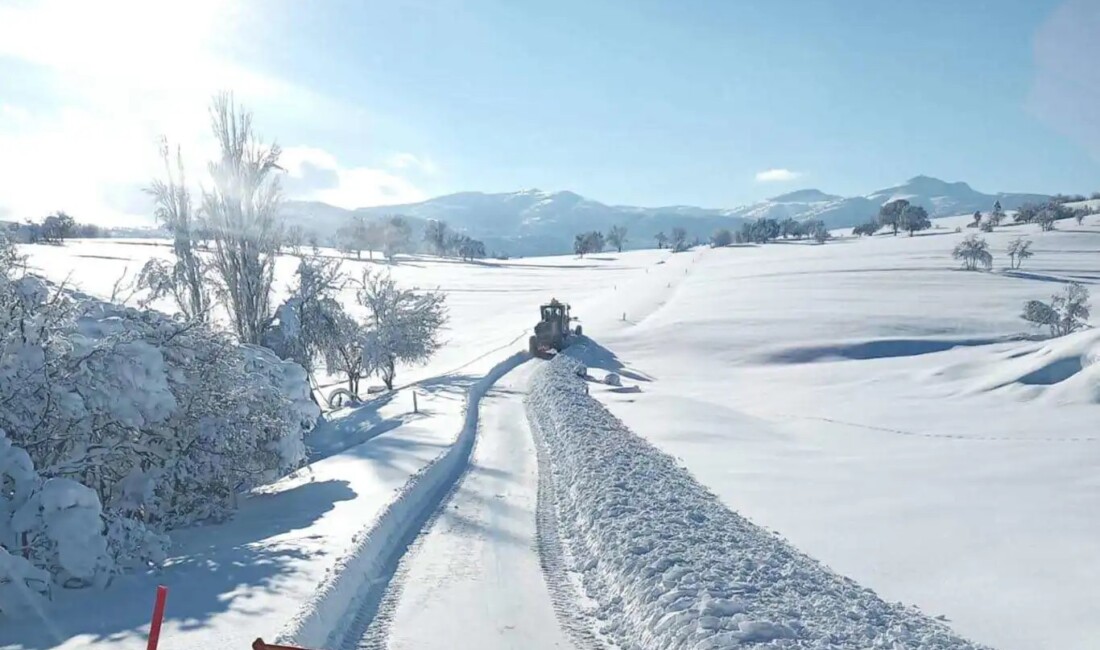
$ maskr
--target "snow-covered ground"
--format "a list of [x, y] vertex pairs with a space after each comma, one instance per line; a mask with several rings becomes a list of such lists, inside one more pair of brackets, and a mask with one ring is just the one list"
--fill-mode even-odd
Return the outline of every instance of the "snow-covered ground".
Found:
[[[956, 631], [1000, 648], [1084, 648], [1100, 643], [1100, 619], [1095, 616], [1095, 586], [1100, 577], [1096, 540], [1100, 538], [1100, 438], [1096, 426], [1100, 397], [1100, 338], [1094, 330], [1051, 342], [1011, 341], [1012, 337], [1035, 333], [1018, 317], [1025, 299], [1045, 299], [1072, 280], [1094, 289], [1100, 279], [1100, 217], [1088, 217], [1084, 227], [1063, 221], [1058, 232], [1040, 233], [1032, 226], [1002, 228], [986, 236], [996, 257], [994, 273], [960, 272], [948, 254], [963, 234], [953, 233], [954, 221], [923, 236], [840, 241], [821, 247], [788, 245], [708, 251], [662, 309], [634, 327], [596, 339], [607, 349], [600, 364], [623, 375], [624, 388], [593, 391], [630, 427], [676, 457], [730, 506], [756, 523], [779, 531], [800, 549], [889, 598], [915, 604], [931, 615], [944, 615]], [[1035, 255], [1018, 271], [1006, 270], [1005, 245], [1020, 233], [1034, 240]]]
[[[539, 590], [531, 562], [533, 461], [518, 408], [523, 370], [505, 378], [483, 403], [479, 428], [476, 410], [461, 417], [465, 389], [489, 387], [480, 378], [525, 345], [539, 303], [553, 296], [571, 302], [592, 341], [585, 358], [594, 377], [618, 373], [622, 387], [590, 384], [591, 392], [633, 431], [673, 457], [734, 516], [779, 533], [797, 550], [781, 551], [799, 568], [804, 554], [881, 595], [945, 618], [952, 631], [980, 643], [1008, 649], [1093, 647], [1100, 638], [1093, 597], [1100, 572], [1095, 540], [1100, 538], [1100, 437], [1094, 428], [1100, 396], [1099, 338], [1091, 331], [1049, 342], [1020, 339], [1034, 333], [1018, 316], [1024, 300], [1044, 299], [1073, 280], [1094, 288], [1100, 278], [1100, 216], [1044, 234], [1031, 226], [1010, 226], [987, 235], [996, 259], [992, 273], [964, 273], [950, 257], [963, 216], [921, 235], [838, 240], [823, 246], [789, 243], [686, 252], [647, 251], [467, 264], [418, 256], [394, 265], [349, 261], [346, 270], [389, 269], [403, 286], [438, 287], [448, 294], [448, 345], [425, 367], [399, 369], [398, 384], [420, 381], [423, 415], [413, 415], [407, 390], [334, 423], [314, 436], [313, 480], [303, 472], [248, 500], [232, 523], [177, 533], [172, 562], [162, 575], [126, 576], [102, 593], [63, 592], [47, 612], [49, 623], [0, 623], [0, 646], [36, 648], [141, 642], [155, 583], [171, 584], [165, 639], [188, 646], [244, 647], [255, 636], [312, 642], [347, 638], [361, 626], [375, 642], [422, 644], [425, 594], [456, 604], [472, 593], [493, 593], [493, 572], [512, 571], [531, 597], [495, 604], [521, 628], [572, 643], [559, 582]], [[104, 297], [125, 267], [134, 274], [149, 255], [167, 251], [144, 242], [89, 241], [25, 248], [35, 269]], [[401, 564], [393, 562], [465, 465], [468, 444], [474, 445], [471, 468]], [[1006, 270], [1005, 245], [1019, 233], [1034, 240], [1035, 255], [1018, 271]], [[466, 603], [430, 628], [447, 637], [455, 627], [494, 615]], [[373, 636], [363, 614], [382, 610], [384, 633]], [[288, 285], [296, 261], [280, 259], [277, 287]], [[447, 456], [414, 499], [408, 489]], [[580, 615], [600, 615], [598, 598], [573, 608]], [[729, 631], [764, 630], [743, 617]], [[522, 477], [514, 483], [503, 481], [503, 470]], [[554, 625], [547, 617], [547, 600], [557, 614]]]

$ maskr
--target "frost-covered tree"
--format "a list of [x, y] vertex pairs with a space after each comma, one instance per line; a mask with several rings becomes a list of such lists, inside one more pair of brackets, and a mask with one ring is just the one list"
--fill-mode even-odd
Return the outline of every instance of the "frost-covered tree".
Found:
[[824, 222], [820, 220], [811, 220], [802, 224], [805, 230], [814, 241], [818, 243], [824, 243], [830, 239], [831, 235]]
[[607, 243], [615, 247], [617, 252], [621, 253], [624, 245], [627, 241], [627, 231], [626, 226], [614, 225], [609, 230], [605, 238]]
[[367, 269], [360, 282], [357, 296], [359, 303], [368, 309], [367, 331], [362, 351], [365, 367], [378, 370], [387, 389], [392, 389], [398, 363], [422, 363], [428, 360], [440, 346], [439, 333], [446, 320], [445, 295], [439, 292], [416, 292], [399, 288], [391, 276], [372, 273]]
[[361, 254], [364, 249], [373, 250], [371, 243], [368, 239], [368, 225], [363, 215], [354, 215], [350, 222], [343, 225], [337, 230], [336, 237], [339, 249], [346, 253], [355, 253], [357, 259], [361, 259]]
[[1056, 216], [1054, 211], [1045, 207], [1035, 216], [1034, 221], [1039, 224], [1042, 231], [1051, 231], [1055, 229]]
[[486, 254], [484, 243], [479, 240], [474, 239], [465, 235], [459, 235], [453, 243], [454, 251], [465, 261], [484, 258]]
[[1032, 223], [1036, 218], [1042, 209], [1040, 205], [1033, 203], [1023, 203], [1017, 210], [1013, 217], [1014, 223]]
[[716, 248], [730, 246], [733, 242], [733, 234], [728, 228], [719, 228], [711, 235], [711, 246]]
[[987, 218], [988, 222], [994, 227], [999, 226], [1005, 217], [1005, 213], [998, 199], [994, 204], [991, 212]]
[[1075, 209], [1074, 212], [1074, 218], [1078, 226], [1083, 225], [1083, 221], [1085, 217], [1089, 213], [1087, 209]]
[[403, 216], [395, 215], [386, 220], [382, 233], [382, 250], [386, 259], [392, 263], [397, 254], [409, 252], [412, 234], [411, 226]]
[[855, 226], [852, 231], [852, 234], [860, 237], [865, 235], [870, 237], [881, 228], [877, 222], [872, 221]]
[[681, 252], [687, 249], [687, 231], [682, 227], [676, 226], [671, 231], [670, 244], [673, 252]]
[[170, 233], [175, 261], [171, 263], [153, 257], [144, 265], [137, 280], [138, 289], [148, 290], [147, 303], [164, 296], [171, 296], [180, 312], [188, 320], [207, 321], [212, 302], [205, 276], [207, 265], [197, 251], [197, 239], [195, 231], [198, 224], [188, 187], [181, 152], [177, 146], [174, 169], [171, 152], [167, 139], [162, 137], [160, 143], [160, 154], [164, 165], [165, 179], [155, 179], [146, 191], [155, 199], [154, 215], [159, 225]]
[[275, 260], [282, 241], [278, 210], [280, 203], [280, 188], [276, 172], [281, 151], [278, 145], [264, 146], [259, 143], [253, 131], [251, 113], [237, 108], [230, 94], [216, 96], [211, 107], [212, 129], [221, 151], [220, 158], [209, 165], [213, 186], [203, 192], [203, 209], [214, 240], [212, 265], [223, 290], [234, 331], [243, 343], [259, 343], [271, 316], [271, 295]]
[[1025, 305], [1021, 317], [1037, 326], [1049, 328], [1052, 336], [1062, 336], [1084, 328], [1089, 317], [1089, 293], [1085, 287], [1078, 283], [1071, 283], [1061, 293], [1053, 295], [1050, 304], [1035, 300], [1028, 301]]
[[450, 247], [449, 237], [450, 233], [447, 225], [443, 220], [428, 220], [424, 233], [424, 242], [439, 256], [446, 256]]
[[667, 235], [662, 231], [655, 234], [654, 238], [658, 245], [658, 249], [664, 249], [667, 245], [669, 240]]
[[605, 246], [605, 239], [603, 234], [598, 231], [590, 231], [584, 233], [576, 234], [574, 242], [574, 253], [581, 257], [587, 254], [601, 252]]
[[980, 210], [976, 210], [972, 217], [972, 222], [966, 225], [969, 228], [977, 228], [981, 224], [982, 220], [982, 214]]
[[901, 215], [910, 204], [906, 199], [898, 199], [884, 204], [880, 208], [877, 219], [880, 227], [888, 227], [892, 228], [892, 234], [896, 236], [900, 226]]
[[962, 260], [965, 270], [977, 270], [979, 265], [987, 269], [992, 268], [992, 256], [987, 242], [976, 234], [968, 235], [952, 252], [953, 258]]
[[314, 385], [314, 369], [327, 357], [329, 348], [341, 344], [340, 338], [345, 334], [337, 327], [340, 320], [347, 317], [337, 295], [348, 281], [341, 270], [340, 261], [316, 256], [302, 258], [295, 274], [295, 283], [290, 287], [287, 299], [276, 309], [274, 321], [265, 333], [264, 344], [282, 358], [292, 360], [305, 368]]
[[1027, 259], [1033, 256], [1033, 252], [1029, 249], [1033, 241], [1025, 240], [1020, 236], [1009, 243], [1006, 252], [1010, 258], [1010, 268], [1017, 269], [1022, 265], [1023, 260]]
[[805, 231], [801, 223], [792, 218], [788, 217], [781, 222], [781, 235], [784, 239], [791, 238], [800, 238], [804, 236]]
[[365, 354], [369, 329], [346, 313], [340, 313], [332, 324], [336, 334], [324, 351], [324, 358], [326, 369], [330, 374], [342, 377], [347, 384], [347, 390], [357, 398], [359, 397], [360, 381], [374, 373], [376, 369], [372, 364], [377, 360], [374, 354]]
[[305, 229], [299, 224], [294, 224], [285, 229], [283, 245], [289, 250], [292, 255], [298, 256], [302, 256], [302, 248], [306, 239]]

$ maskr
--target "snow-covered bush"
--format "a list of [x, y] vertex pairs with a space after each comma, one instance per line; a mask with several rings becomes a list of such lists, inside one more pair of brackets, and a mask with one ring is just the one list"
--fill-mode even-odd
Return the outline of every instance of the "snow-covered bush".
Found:
[[1085, 287], [1076, 282], [1066, 287], [1062, 293], [1053, 295], [1050, 304], [1035, 300], [1026, 302], [1021, 317], [1039, 327], [1045, 326], [1049, 328], [1052, 336], [1062, 336], [1084, 328], [1090, 314], [1088, 301], [1089, 293]]
[[0, 487], [0, 542], [10, 553], [18, 547], [35, 567], [47, 570], [60, 585], [100, 584], [115, 568], [161, 561], [167, 544], [166, 531], [207, 518], [226, 516], [234, 507], [236, 494], [293, 470], [304, 462], [303, 435], [320, 411], [311, 401], [304, 369], [262, 348], [244, 346], [196, 321], [187, 322], [155, 312], [110, 304], [19, 274], [11, 246], [0, 241], [0, 426], [9, 441]]

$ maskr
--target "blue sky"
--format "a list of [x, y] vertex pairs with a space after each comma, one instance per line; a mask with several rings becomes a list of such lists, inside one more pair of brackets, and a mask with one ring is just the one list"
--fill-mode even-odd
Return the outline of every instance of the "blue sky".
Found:
[[[1089, 192], [1100, 189], [1100, 74], [1090, 62], [1099, 60], [1100, 4], [1087, 0], [873, 2], [858, 0], [744, 1], [564, 0], [537, 3], [515, 0], [293, 1], [130, 3], [119, 0], [74, 12], [75, 4], [17, 2], [0, 8], [0, 79], [0, 136], [0, 172], [22, 180], [10, 213], [45, 207], [33, 194], [48, 187], [58, 208], [125, 217], [143, 212], [138, 188], [157, 171], [152, 136], [163, 131], [182, 145], [197, 167], [209, 151], [204, 108], [211, 92], [230, 87], [255, 113], [260, 130], [286, 147], [290, 194], [351, 206], [407, 201], [462, 190], [568, 189], [608, 203], [730, 207], [806, 186], [846, 195], [863, 194], [921, 173], [966, 182], [983, 191]], [[70, 43], [60, 53], [40, 46], [43, 38]]]

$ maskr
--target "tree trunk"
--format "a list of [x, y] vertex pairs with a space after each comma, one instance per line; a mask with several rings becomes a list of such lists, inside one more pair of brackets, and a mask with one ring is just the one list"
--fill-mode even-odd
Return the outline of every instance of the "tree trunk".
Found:
[[383, 369], [382, 378], [387, 390], [393, 390], [393, 385], [395, 377], [395, 360], [392, 358], [388, 358], [385, 363]]

